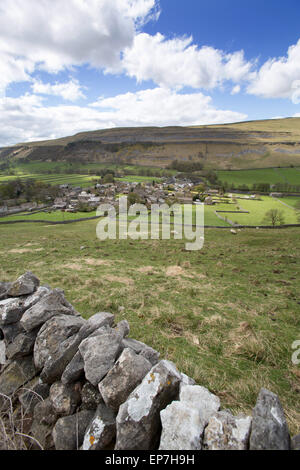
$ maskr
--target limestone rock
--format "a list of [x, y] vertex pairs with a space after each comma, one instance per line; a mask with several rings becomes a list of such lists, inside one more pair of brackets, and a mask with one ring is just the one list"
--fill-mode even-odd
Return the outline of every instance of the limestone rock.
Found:
[[116, 359], [122, 350], [122, 338], [114, 332], [110, 333], [105, 333], [98, 336], [90, 337], [86, 339], [80, 344], [79, 349], [84, 361], [84, 368], [86, 379], [95, 386], [99, 384], [99, 383], [107, 373], [113, 366]]
[[115, 328], [115, 331], [119, 333], [122, 337], [123, 338], [127, 337], [130, 331], [129, 322], [128, 324], [127, 320], [123, 320], [117, 324]]
[[15, 393], [18, 389], [31, 380], [37, 373], [33, 363], [32, 357], [28, 357], [24, 358], [18, 359], [8, 365], [5, 369], [0, 376], [0, 393], [5, 395], [10, 396]]
[[89, 336], [94, 332], [100, 328], [106, 326], [112, 326], [114, 321], [114, 315], [110, 313], [106, 312], [100, 312], [90, 317], [84, 324], [80, 330], [78, 334], [79, 337], [81, 341], [88, 337]]
[[39, 279], [32, 273], [31, 272], [27, 272], [21, 276], [14, 282], [13, 283], [9, 289], [8, 288], [7, 294], [12, 297], [17, 297], [25, 295], [31, 294], [36, 290], [40, 283]]
[[83, 410], [73, 415], [65, 417], [60, 418], [56, 423], [52, 433], [54, 444], [56, 450], [79, 450], [80, 446], [82, 445], [86, 429], [94, 415], [94, 411], [87, 410]]
[[201, 450], [202, 437], [204, 430], [204, 424], [197, 409], [189, 406], [187, 402], [174, 401], [165, 409], [161, 411], [162, 432], [159, 450]]
[[179, 392], [180, 401], [175, 401], [169, 405], [166, 409], [161, 412], [162, 432], [160, 446], [160, 450], [200, 450], [202, 447], [202, 441], [203, 433], [209, 419], [220, 407], [220, 402], [219, 398], [209, 392], [206, 388], [190, 384], [193, 380], [181, 373], [180, 394]]
[[142, 382], [130, 395], [125, 403], [121, 405], [117, 417], [117, 427], [116, 450], [146, 450], [155, 449], [158, 443], [161, 426], [160, 419], [160, 411], [178, 397], [181, 376], [176, 367], [172, 362], [162, 360], [155, 366], [151, 370], [145, 377]]
[[76, 410], [77, 406], [81, 403], [81, 398], [80, 391], [77, 384], [65, 385], [60, 382], [57, 382], [51, 386], [49, 395], [50, 401], [54, 410], [57, 415], [64, 416], [72, 415]]
[[53, 317], [42, 326], [37, 336], [34, 347], [34, 361], [37, 369], [40, 370], [44, 369], [40, 377], [47, 383], [53, 383], [58, 378], [56, 373], [49, 381], [49, 377], [47, 373], [47, 368], [50, 368], [51, 364], [58, 358], [60, 354], [61, 344], [66, 340], [76, 334], [80, 329], [84, 321], [83, 319], [75, 316], [65, 315], [60, 315]]
[[25, 332], [25, 331], [19, 322], [18, 323], [7, 325], [1, 325], [0, 327], [0, 331], [4, 338], [5, 344], [8, 345], [8, 344], [13, 342], [18, 335]]
[[30, 355], [33, 352], [35, 340], [36, 340], [37, 332], [36, 330], [33, 330], [29, 332], [20, 333], [14, 340], [14, 341], [7, 346], [6, 354], [9, 359], [12, 360], [26, 356]]
[[25, 312], [20, 322], [26, 331], [30, 331], [38, 327], [39, 327], [51, 318], [55, 316], [62, 315], [72, 315], [78, 316], [78, 314], [70, 304], [66, 300], [62, 292], [58, 289], [54, 289], [54, 290], [43, 296], [41, 300], [40, 300]]
[[184, 385], [194, 385], [196, 384], [195, 380], [183, 373], [181, 373], [181, 378], [180, 391], [181, 389]]
[[256, 405], [253, 410], [253, 415], [252, 428], [250, 438], [250, 450], [288, 450], [290, 447], [290, 437], [288, 428], [281, 404], [277, 395], [263, 388], [259, 394]]
[[126, 338], [123, 340], [123, 344], [124, 348], [129, 348], [131, 349], [138, 354], [139, 354], [147, 359], [152, 365], [152, 366], [156, 365], [159, 361], [160, 354], [157, 351], [143, 343], [139, 341], [130, 338]]
[[103, 398], [102, 397], [97, 387], [94, 387], [91, 383], [87, 382], [83, 385], [81, 393], [82, 401], [82, 403], [81, 408], [91, 410], [96, 410], [99, 404], [104, 404]]
[[189, 406], [198, 410], [200, 414], [200, 417], [205, 427], [206, 426], [211, 416], [215, 414], [220, 408], [220, 399], [214, 395], [205, 388], [197, 385], [182, 385], [180, 391], [180, 402], [186, 402]]
[[99, 383], [99, 390], [107, 406], [114, 411], [117, 412], [121, 404], [125, 402], [130, 394], [143, 379], [152, 367], [151, 363], [142, 356], [138, 355], [131, 349], [127, 348], [122, 353], [112, 369], [108, 373], [104, 379]]
[[69, 363], [63, 373], [61, 377], [61, 380], [63, 384], [67, 384], [78, 381], [84, 374], [84, 362], [82, 356], [79, 351], [78, 351], [73, 358]]
[[10, 298], [5, 300], [0, 301], [0, 322], [1, 326], [13, 324], [18, 322], [21, 318], [25, 310], [23, 303], [23, 301], [18, 298]]
[[[42, 401], [35, 406], [34, 411], [34, 417], [30, 432], [30, 433], [39, 443], [43, 450], [50, 450], [54, 449], [54, 443], [52, 435], [52, 431], [58, 417], [53, 408], [49, 398], [45, 399], [47, 400]], [[40, 447], [36, 445], [35, 448], [40, 450]]]
[[58, 418], [58, 416], [54, 409], [51, 401], [49, 397], [46, 398], [46, 399], [37, 404], [34, 410], [34, 419], [38, 421], [42, 424], [49, 426], [51, 426], [55, 424]]
[[34, 379], [36, 383], [26, 385], [22, 391], [19, 395], [19, 400], [24, 409], [26, 414], [32, 414], [36, 405], [44, 400], [49, 397], [49, 393], [50, 387], [46, 384], [40, 383], [38, 379]]
[[247, 450], [249, 447], [249, 439], [252, 420], [250, 416], [241, 416], [243, 415], [233, 416], [229, 411], [222, 411], [217, 413], [212, 417], [210, 418], [207, 428], [206, 426], [203, 442], [203, 448], [210, 450]]
[[7, 298], [7, 293], [10, 288], [12, 284], [13, 283], [5, 282], [0, 282], [0, 300]]
[[2, 340], [0, 342], [0, 366], [5, 364], [6, 362], [6, 347], [5, 342], [6, 341]]
[[71, 382], [78, 379], [74, 378], [74, 374], [79, 378], [81, 374], [81, 360], [79, 355], [76, 355], [80, 343], [87, 337], [95, 333], [95, 329], [98, 333], [101, 328], [108, 327], [113, 324], [114, 318], [112, 314], [106, 312], [102, 312], [93, 316], [87, 321], [82, 320], [83, 323], [77, 334], [73, 336], [61, 341], [57, 352], [47, 364], [43, 371], [43, 377], [47, 382], [52, 383], [59, 379], [62, 376], [63, 383]]
[[105, 450], [111, 443], [114, 440], [116, 432], [116, 419], [114, 413], [103, 404], [100, 404], [97, 409], [92, 421], [85, 434], [83, 443], [82, 450]]
[[37, 290], [31, 295], [24, 299], [24, 309], [26, 310], [30, 308], [43, 298], [46, 294], [50, 293], [51, 290], [48, 287], [44, 286], [39, 286]]

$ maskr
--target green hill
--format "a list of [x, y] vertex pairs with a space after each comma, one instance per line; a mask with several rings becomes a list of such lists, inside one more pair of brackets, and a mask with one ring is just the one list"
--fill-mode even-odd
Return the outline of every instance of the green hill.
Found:
[[44, 161], [59, 162], [94, 162], [120, 164], [131, 164], [166, 168], [174, 160], [193, 162], [201, 162], [206, 169], [245, 169], [300, 166], [300, 117], [283, 119], [246, 122], [232, 124], [205, 126], [152, 128], [120, 128], [83, 132], [70, 137], [44, 141], [19, 144], [13, 147], [0, 149], [0, 163], [13, 160], [24, 162]]

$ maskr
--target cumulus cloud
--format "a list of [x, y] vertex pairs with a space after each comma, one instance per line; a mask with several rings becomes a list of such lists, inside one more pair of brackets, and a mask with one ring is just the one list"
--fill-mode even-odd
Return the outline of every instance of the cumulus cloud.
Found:
[[166, 88], [156, 88], [132, 93], [128, 93], [110, 98], [102, 99], [88, 106], [45, 106], [42, 97], [28, 94], [19, 98], [0, 98], [0, 141], [2, 146], [33, 140], [53, 138], [69, 135], [82, 131], [104, 128], [135, 126], [158, 126], [181, 125], [212, 124], [246, 120], [247, 115], [228, 110], [217, 109], [213, 104], [211, 98], [200, 93], [181, 94]]
[[211, 124], [221, 122], [230, 122], [246, 118], [246, 115], [230, 111], [218, 110], [212, 104], [211, 97], [199, 93], [182, 94], [170, 89], [159, 87], [159, 88], [143, 90], [136, 93], [128, 93], [105, 99], [101, 99], [90, 106], [106, 109], [110, 109], [119, 119], [130, 123], [130, 125], [157, 125], [161, 126], [166, 125], [180, 125]]
[[34, 69], [34, 64], [30, 59], [24, 58], [16, 57], [11, 54], [6, 53], [1, 51], [1, 45], [0, 48], [0, 96], [4, 95], [7, 87], [13, 82], [30, 81], [30, 73], [32, 73]]
[[248, 93], [266, 98], [287, 98], [291, 100], [296, 104], [300, 102], [300, 38], [296, 45], [293, 45], [288, 49], [286, 57], [274, 58], [268, 60], [263, 65], [256, 73], [248, 88]]
[[71, 79], [70, 81], [63, 83], [56, 83], [53, 85], [49, 83], [43, 83], [39, 81], [35, 80], [32, 85], [32, 89], [34, 94], [50, 95], [59, 96], [68, 101], [75, 101], [81, 98], [85, 98], [82, 88], [78, 81], [79, 80]]
[[156, 11], [157, 0], [47, 0], [1, 0], [0, 7], [0, 43], [1, 65], [3, 61], [7, 78], [0, 78], [0, 86], [4, 87], [11, 81], [26, 80], [30, 72], [37, 68], [53, 73], [78, 65], [88, 64], [94, 67], [115, 70], [120, 70], [120, 55], [125, 47], [130, 47], [136, 33], [136, 24], [147, 21], [150, 14]]
[[230, 80], [236, 83], [251, 79], [252, 75], [252, 68], [254, 64], [245, 60], [243, 51], [238, 51], [231, 54], [227, 54], [220, 50], [205, 46], [198, 48], [193, 42], [192, 37], [167, 39], [160, 32], [153, 36], [145, 33], [135, 35], [133, 45], [125, 49], [123, 59], [123, 68], [129, 76], [136, 78], [138, 82], [152, 80], [160, 86], [179, 88], [186, 86], [196, 88], [211, 89], [222, 85], [225, 81]]

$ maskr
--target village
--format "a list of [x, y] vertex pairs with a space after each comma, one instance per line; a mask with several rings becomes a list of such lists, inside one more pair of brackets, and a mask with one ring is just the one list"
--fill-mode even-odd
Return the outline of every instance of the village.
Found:
[[[202, 203], [208, 206], [220, 204], [228, 204], [241, 197], [240, 195], [225, 193], [223, 188], [209, 185], [200, 178], [185, 178], [181, 176], [164, 177], [159, 180], [137, 182], [112, 178], [108, 183], [105, 178], [95, 179], [91, 185], [87, 187], [63, 184], [50, 187], [51, 193], [43, 193], [42, 199], [42, 190], [46, 191], [44, 187], [33, 197], [26, 200], [22, 199], [22, 195], [14, 199], [1, 199], [0, 204], [0, 217], [24, 213], [51, 212], [74, 213], [93, 212], [102, 204], [108, 204], [117, 207], [120, 196], [127, 196], [129, 204], [142, 203], [150, 209], [152, 204], [185, 204], [196, 205]], [[242, 199], [258, 200], [259, 196], [254, 194], [243, 194]]]
[[69, 185], [60, 185], [61, 195], [54, 200], [52, 210], [61, 210], [67, 212], [78, 212], [95, 210], [101, 204], [106, 204], [117, 205], [120, 196], [127, 196], [130, 203], [144, 203], [148, 208], [152, 204], [177, 203], [182, 204], [198, 204], [202, 202], [208, 205], [212, 205], [215, 203], [213, 196], [219, 196], [219, 190], [207, 188], [201, 183], [196, 185], [187, 179], [177, 179], [174, 177], [165, 179], [161, 182], [142, 182], [144, 183], [117, 181], [110, 183], [97, 183], [92, 187], [82, 190], [82, 187], [72, 187]]

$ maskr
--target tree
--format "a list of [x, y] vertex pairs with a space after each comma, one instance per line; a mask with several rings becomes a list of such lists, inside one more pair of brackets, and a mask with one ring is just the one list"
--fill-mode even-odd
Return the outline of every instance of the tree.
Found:
[[284, 223], [284, 217], [283, 212], [277, 209], [269, 209], [271, 210], [267, 211], [263, 220], [263, 223], [271, 224], [274, 228], [277, 225], [283, 225]]
[[109, 173], [105, 175], [102, 180], [103, 184], [114, 183], [114, 178], [113, 174]]
[[141, 199], [139, 195], [137, 193], [133, 192], [130, 192], [128, 196], [128, 206], [141, 203]]
[[195, 192], [202, 193], [205, 191], [205, 186], [204, 184], [200, 184], [198, 185], [193, 187], [193, 189]]

